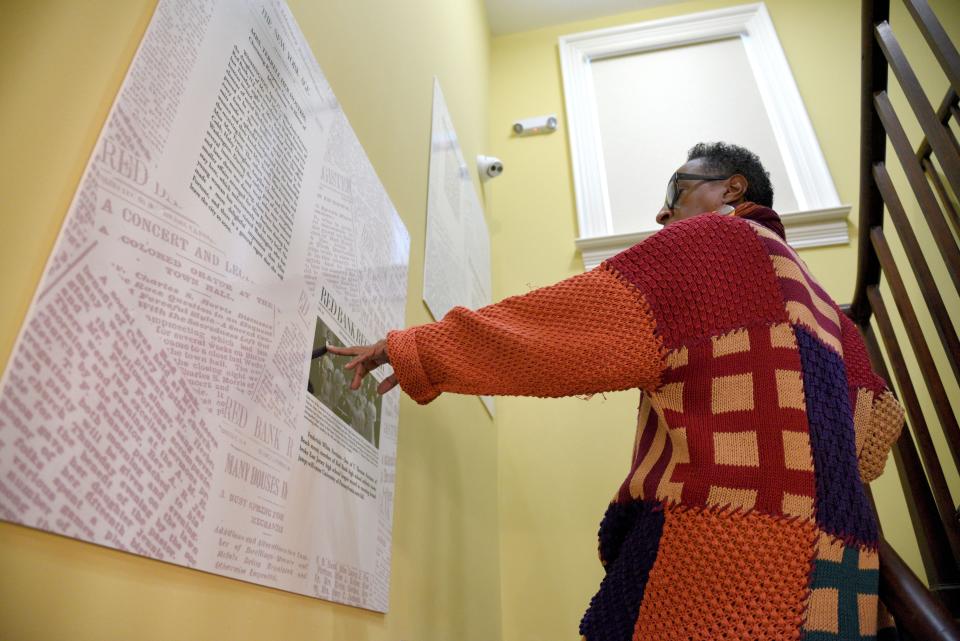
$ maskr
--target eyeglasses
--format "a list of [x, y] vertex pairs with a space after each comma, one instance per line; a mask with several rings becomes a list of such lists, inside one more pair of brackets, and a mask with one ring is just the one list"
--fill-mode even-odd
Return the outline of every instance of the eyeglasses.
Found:
[[666, 209], [673, 210], [683, 190], [678, 187], [678, 180], [716, 181], [729, 179], [731, 176], [710, 176], [676, 172], [671, 177], [668, 183], [665, 200]]

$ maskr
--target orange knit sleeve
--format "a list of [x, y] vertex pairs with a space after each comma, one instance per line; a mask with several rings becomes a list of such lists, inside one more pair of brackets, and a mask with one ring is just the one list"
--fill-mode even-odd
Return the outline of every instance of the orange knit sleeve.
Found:
[[554, 397], [636, 388], [652, 390], [659, 382], [665, 353], [660, 338], [654, 334], [654, 318], [641, 293], [604, 264], [594, 270], [475, 311], [456, 306], [440, 321], [387, 334], [387, 351], [401, 388], [420, 404], [429, 402], [443, 392], [484, 395], [514, 395]]

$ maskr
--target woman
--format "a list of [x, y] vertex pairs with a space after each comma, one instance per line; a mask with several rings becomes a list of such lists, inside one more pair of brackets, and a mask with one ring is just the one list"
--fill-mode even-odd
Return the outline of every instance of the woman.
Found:
[[389, 362], [395, 371], [377, 387], [381, 394], [398, 385], [420, 404], [446, 393], [553, 397], [638, 388], [642, 391], [632, 466], [600, 526], [599, 552], [607, 573], [581, 622], [580, 631], [589, 641], [642, 639], [863, 639], [877, 634], [878, 527], [863, 485], [878, 475], [902, 424], [902, 411], [882, 380], [873, 374], [857, 329], [841, 312], [786, 243], [783, 226], [772, 208], [773, 190], [757, 156], [738, 146], [717, 143], [696, 145], [669, 182], [666, 201], [657, 218], [666, 228], [586, 273], [476, 311], [456, 307], [439, 322], [392, 332], [376, 345], [329, 350], [354, 357], [346, 367], [353, 370], [353, 389], [370, 370]]

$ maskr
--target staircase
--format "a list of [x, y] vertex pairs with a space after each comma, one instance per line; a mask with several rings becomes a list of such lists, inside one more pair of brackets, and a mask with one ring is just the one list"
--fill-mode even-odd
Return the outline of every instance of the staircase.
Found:
[[[949, 86], [937, 107], [928, 99], [890, 24], [890, 0], [862, 0], [861, 136], [858, 269], [854, 301], [844, 310], [863, 333], [876, 372], [895, 385], [908, 421], [893, 451], [929, 587], [925, 586], [884, 539], [880, 546], [880, 599], [896, 620], [899, 638], [921, 641], [960, 639], [960, 519], [943, 472], [944, 463], [960, 469], [960, 427], [944, 386], [944, 378], [960, 379], [960, 342], [943, 295], [954, 301], [960, 288], [960, 206], [960, 144], [956, 133], [960, 131], [960, 54], [925, 0], [901, 0], [914, 24], [895, 25], [899, 31], [917, 28], [945, 74]], [[893, 102], [906, 102], [910, 128], [918, 124], [925, 137], [916, 149], [911, 144]], [[945, 440], [950, 454], [944, 462], [934, 449], [934, 435]], [[923, 252], [916, 231], [933, 237], [936, 251]], [[889, 91], [890, 73], [905, 100], [892, 100]], [[914, 359], [922, 375], [917, 381], [908, 372], [907, 358]], [[921, 404], [916, 385], [922, 385], [933, 407]], [[889, 241], [894, 235], [903, 251], [895, 252]], [[917, 314], [918, 305], [927, 308], [923, 322]], [[905, 345], [898, 343], [897, 330], [909, 339]], [[887, 164], [888, 143], [895, 157]], [[950, 365], [938, 369], [935, 358]], [[949, 275], [934, 279], [934, 271]]]

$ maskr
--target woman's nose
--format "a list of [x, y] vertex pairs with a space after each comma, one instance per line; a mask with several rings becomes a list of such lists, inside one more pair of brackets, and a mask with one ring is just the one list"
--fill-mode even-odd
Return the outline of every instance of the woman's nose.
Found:
[[661, 209], [656, 216], [656, 222], [661, 225], [665, 225], [672, 213], [672, 211], [664, 205]]

